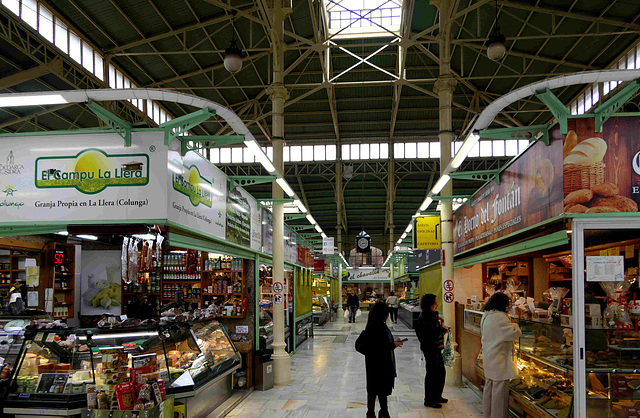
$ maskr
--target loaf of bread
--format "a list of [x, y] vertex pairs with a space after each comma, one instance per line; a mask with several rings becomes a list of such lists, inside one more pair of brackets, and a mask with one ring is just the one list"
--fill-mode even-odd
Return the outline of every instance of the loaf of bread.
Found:
[[576, 204], [580, 204], [588, 202], [593, 198], [593, 192], [589, 189], [579, 189], [581, 190], [574, 191], [568, 194], [564, 199], [564, 205]]
[[570, 130], [567, 134], [565, 138], [565, 141], [563, 147], [563, 159], [567, 157], [572, 149], [577, 145], [578, 141], [577, 135], [574, 130]]
[[592, 137], [581, 142], [571, 150], [564, 160], [564, 164], [592, 165], [601, 162], [607, 150], [607, 144], [602, 138]]
[[618, 187], [614, 183], [606, 182], [595, 186], [591, 190], [596, 194], [601, 196], [610, 197], [618, 195], [619, 191]]

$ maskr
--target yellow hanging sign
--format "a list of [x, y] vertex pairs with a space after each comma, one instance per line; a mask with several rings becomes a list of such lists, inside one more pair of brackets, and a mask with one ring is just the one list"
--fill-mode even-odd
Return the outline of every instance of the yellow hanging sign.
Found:
[[414, 248], [419, 249], [440, 249], [441, 247], [440, 216], [424, 216], [422, 217], [416, 217], [414, 225]]

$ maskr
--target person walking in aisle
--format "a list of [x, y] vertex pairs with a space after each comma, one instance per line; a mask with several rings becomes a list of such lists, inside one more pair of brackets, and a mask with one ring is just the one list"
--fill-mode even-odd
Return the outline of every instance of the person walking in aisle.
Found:
[[483, 366], [486, 380], [483, 392], [483, 418], [507, 418], [509, 411], [509, 385], [510, 379], [518, 378], [513, 355], [514, 343], [521, 335], [521, 331], [518, 325], [512, 322], [506, 313], [510, 303], [509, 297], [500, 291], [492, 295], [485, 306], [480, 326], [483, 358]]
[[396, 324], [397, 324], [397, 316], [399, 304], [399, 300], [397, 296], [396, 297], [393, 291], [391, 291], [389, 296], [386, 301], [386, 302], [389, 307], [391, 321]]
[[367, 418], [375, 418], [375, 403], [377, 397], [380, 404], [379, 418], [390, 418], [388, 407], [387, 398], [392, 392], [396, 375], [396, 366], [394, 352], [397, 347], [402, 347], [403, 343], [399, 339], [395, 340], [386, 323], [389, 316], [389, 307], [383, 302], [376, 302], [370, 310], [367, 323], [364, 332], [356, 342], [357, 350], [365, 355], [366, 384], [367, 398]]
[[424, 358], [426, 371], [424, 386], [425, 390], [424, 405], [433, 408], [441, 408], [441, 404], [448, 402], [448, 399], [442, 397], [446, 374], [442, 353], [444, 346], [444, 336], [450, 327], [443, 326], [443, 322], [437, 310], [438, 305], [435, 294], [425, 294], [421, 300], [421, 306], [422, 312], [419, 317], [416, 332]]
[[359, 299], [354, 290], [351, 295], [348, 296], [346, 304], [349, 311], [349, 323], [355, 323], [356, 315], [357, 311], [359, 307]]

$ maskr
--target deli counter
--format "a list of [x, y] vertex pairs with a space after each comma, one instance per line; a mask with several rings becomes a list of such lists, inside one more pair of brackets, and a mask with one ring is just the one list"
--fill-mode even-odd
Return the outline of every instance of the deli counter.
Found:
[[[114, 385], [132, 379], [136, 369], [132, 367], [132, 359], [150, 356], [157, 359], [157, 378], [163, 381], [168, 395], [173, 395], [178, 403], [184, 403], [187, 416], [205, 415], [231, 396], [231, 373], [240, 367], [240, 356], [222, 325], [216, 321], [209, 320], [149, 327], [115, 328], [111, 329], [93, 328], [26, 330], [7, 396], [3, 404], [3, 412], [8, 415], [27, 416], [31, 415], [76, 416], [87, 406], [87, 386], [92, 385]], [[104, 363], [105, 351], [114, 348], [124, 352], [117, 371]]]

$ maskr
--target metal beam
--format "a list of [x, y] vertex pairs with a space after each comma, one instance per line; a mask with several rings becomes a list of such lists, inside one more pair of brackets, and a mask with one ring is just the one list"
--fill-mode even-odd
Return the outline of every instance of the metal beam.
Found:
[[276, 180], [277, 176], [229, 176], [230, 181], [229, 186], [230, 190], [234, 189], [239, 186], [243, 187], [248, 186], [266, 183], [270, 183]]
[[164, 138], [165, 145], [170, 146], [171, 140], [185, 134], [189, 130], [216, 115], [215, 110], [204, 108], [195, 112], [170, 120], [159, 125], [160, 128], [163, 128], [165, 133]]
[[86, 106], [120, 136], [124, 139], [125, 147], [131, 147], [131, 131], [132, 127], [131, 125], [104, 108], [95, 102], [89, 101]]
[[480, 131], [479, 134], [480, 138], [493, 139], [516, 140], [537, 140], [549, 145], [549, 125], [535, 125], [519, 127], [508, 128], [488, 129]]
[[50, 73], [62, 74], [63, 68], [62, 57], [56, 57], [47, 63], [36, 66], [27, 70], [19, 71], [18, 73], [7, 76], [0, 79], [0, 89], [6, 89], [18, 84], [31, 80]]
[[259, 207], [271, 207], [288, 203], [293, 203], [294, 199], [290, 198], [284, 198], [280, 199], [268, 199], [260, 200], [259, 203]]
[[293, 225], [289, 226], [290, 229], [296, 232], [309, 229], [313, 229], [316, 227], [313, 225], [309, 224], [307, 225]]
[[456, 179], [473, 180], [486, 182], [487, 181], [493, 181], [500, 185], [499, 173], [503, 170], [497, 169], [492, 170], [487, 170], [471, 171], [463, 172], [461, 171], [453, 172], [449, 174], [452, 179]]
[[633, 81], [600, 106], [595, 109], [595, 132], [600, 133], [602, 132], [603, 124], [635, 94], [640, 89], [640, 85], [637, 81]]
[[536, 96], [547, 106], [556, 119], [560, 125], [561, 133], [567, 134], [568, 130], [567, 118], [570, 116], [570, 112], [564, 104], [547, 88], [542, 91], [536, 92]]
[[291, 213], [285, 213], [284, 215], [285, 221], [297, 220], [306, 218], [306, 216], [305, 214]]

